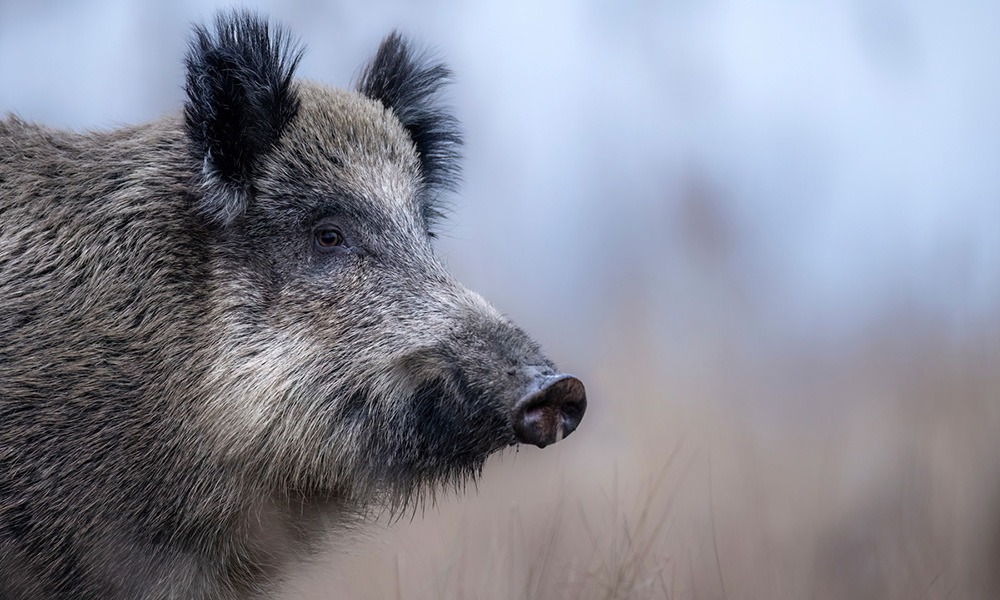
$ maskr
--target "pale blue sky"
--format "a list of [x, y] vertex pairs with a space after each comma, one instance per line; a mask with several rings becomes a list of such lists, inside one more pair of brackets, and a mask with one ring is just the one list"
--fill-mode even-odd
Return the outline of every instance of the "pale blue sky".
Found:
[[[585, 344], [596, 333], [577, 324], [604, 321], [625, 294], [647, 294], [656, 321], [700, 311], [737, 311], [778, 336], [827, 338], [851, 334], [898, 311], [971, 329], [1000, 315], [1000, 4], [987, 2], [824, 1], [803, 3], [786, 0], [634, 2], [517, 1], [484, 3], [408, 2], [331, 3], [313, 2], [251, 3], [289, 26], [309, 47], [301, 74], [345, 86], [385, 33], [394, 26], [439, 50], [458, 74], [450, 94], [468, 135], [466, 182], [442, 249], [459, 275], [509, 312]], [[181, 62], [189, 23], [213, 14], [213, 2], [0, 2], [0, 108], [56, 127], [93, 128], [142, 121], [179, 108], [183, 99]], [[686, 221], [694, 213], [709, 233]]]

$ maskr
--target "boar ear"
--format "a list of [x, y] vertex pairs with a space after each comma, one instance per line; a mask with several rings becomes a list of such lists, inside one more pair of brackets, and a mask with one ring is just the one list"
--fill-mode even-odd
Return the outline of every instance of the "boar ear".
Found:
[[234, 12], [217, 16], [214, 32], [198, 25], [195, 29], [187, 57], [185, 123], [192, 153], [202, 166], [201, 176], [205, 192], [198, 209], [212, 221], [225, 226], [245, 210], [263, 159], [277, 144], [282, 134], [299, 110], [299, 100], [292, 82], [293, 72], [302, 55], [283, 29], [270, 30], [266, 21], [250, 13]]
[[458, 183], [460, 172], [459, 162], [462, 139], [457, 120], [439, 100], [441, 88], [451, 80], [451, 71], [442, 63], [428, 60], [426, 56], [416, 55], [399, 33], [394, 31], [383, 40], [374, 57], [364, 68], [357, 85], [357, 90], [366, 96], [380, 102], [394, 113], [411, 137], [419, 157], [424, 185], [422, 210], [429, 226], [443, 214], [438, 199], [442, 190], [454, 190]]

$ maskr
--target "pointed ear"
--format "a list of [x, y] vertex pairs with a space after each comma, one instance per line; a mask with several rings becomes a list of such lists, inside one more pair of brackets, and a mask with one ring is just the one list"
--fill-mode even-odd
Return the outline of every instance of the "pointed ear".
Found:
[[213, 32], [199, 25], [195, 29], [187, 57], [185, 123], [192, 153], [202, 166], [202, 181], [205, 192], [198, 209], [215, 223], [225, 226], [245, 210], [263, 159], [278, 143], [284, 131], [297, 114], [300, 102], [292, 81], [293, 72], [301, 57], [301, 50], [294, 45], [285, 31], [279, 28], [270, 28], [265, 20], [246, 11], [218, 15]]
[[357, 90], [364, 95], [379, 102], [392, 111], [410, 135], [418, 153], [425, 188], [422, 197], [422, 210], [429, 226], [442, 217], [443, 210], [440, 204], [440, 192], [455, 189], [460, 177], [460, 149], [462, 139], [457, 120], [439, 99], [441, 88], [451, 81], [451, 71], [442, 63], [427, 59], [426, 55], [416, 54], [398, 32], [393, 31], [383, 40], [371, 61], [364, 67], [357, 85]]

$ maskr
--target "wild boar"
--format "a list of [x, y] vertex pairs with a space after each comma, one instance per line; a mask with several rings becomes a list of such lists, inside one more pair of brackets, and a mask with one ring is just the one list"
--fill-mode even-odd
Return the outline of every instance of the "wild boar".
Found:
[[547, 446], [574, 431], [587, 408], [583, 383], [558, 371], [529, 337], [478, 295], [456, 282], [434, 255], [433, 240], [442, 198], [457, 180], [460, 138], [455, 119], [438, 98], [450, 71], [421, 57], [395, 32], [385, 39], [352, 92], [292, 78], [301, 53], [283, 30], [248, 12], [221, 15], [212, 28], [196, 27], [186, 62], [186, 102], [183, 113], [115, 131], [76, 133], [54, 130], [9, 116], [0, 121], [0, 598], [90, 599], [159, 598], [240, 598], [265, 594], [288, 566], [376, 508], [398, 510], [438, 488], [474, 479], [491, 453], [519, 443]]

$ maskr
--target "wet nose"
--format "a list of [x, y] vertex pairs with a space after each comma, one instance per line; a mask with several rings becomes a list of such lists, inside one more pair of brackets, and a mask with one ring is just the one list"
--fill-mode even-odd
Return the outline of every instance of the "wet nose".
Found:
[[517, 440], [522, 443], [532, 444], [541, 448], [559, 441], [574, 431], [582, 419], [587, 405], [586, 393], [583, 383], [578, 379], [569, 375], [561, 374], [543, 378], [535, 389], [516, 402], [514, 406], [513, 427]]

